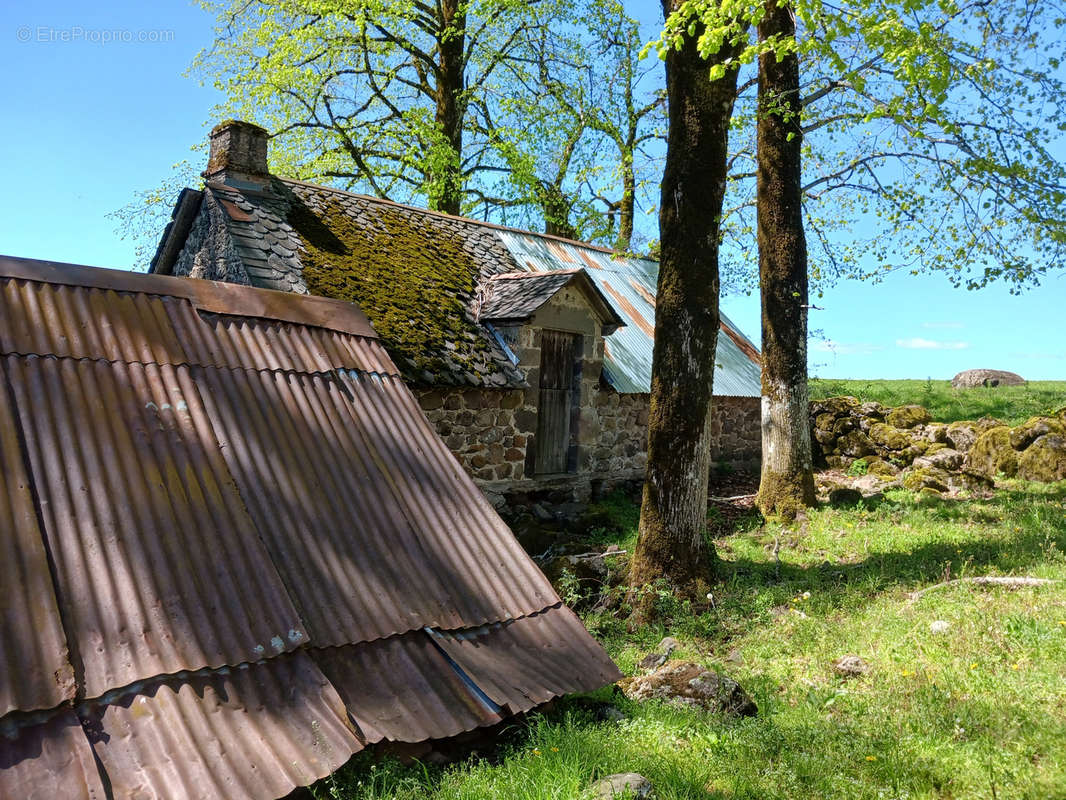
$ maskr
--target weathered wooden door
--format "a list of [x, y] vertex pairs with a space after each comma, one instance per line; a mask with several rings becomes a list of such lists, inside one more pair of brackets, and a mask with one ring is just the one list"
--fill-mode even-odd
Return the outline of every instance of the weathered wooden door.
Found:
[[570, 442], [572, 399], [577, 346], [579, 335], [557, 331], [543, 330], [541, 341], [540, 384], [536, 445], [536, 470], [539, 474], [567, 472]]

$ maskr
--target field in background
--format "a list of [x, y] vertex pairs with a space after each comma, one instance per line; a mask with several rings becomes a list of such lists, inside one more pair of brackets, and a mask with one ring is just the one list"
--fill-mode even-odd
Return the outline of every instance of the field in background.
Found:
[[877, 401], [889, 407], [913, 403], [925, 406], [931, 413], [935, 421], [948, 423], [959, 420], [974, 420], [984, 416], [994, 417], [1014, 426], [1037, 414], [1046, 413], [1066, 406], [1066, 381], [1034, 381], [1022, 386], [954, 390], [948, 381], [918, 380], [841, 380], [812, 378], [809, 383], [811, 400], [843, 395], [855, 396], [862, 401]]

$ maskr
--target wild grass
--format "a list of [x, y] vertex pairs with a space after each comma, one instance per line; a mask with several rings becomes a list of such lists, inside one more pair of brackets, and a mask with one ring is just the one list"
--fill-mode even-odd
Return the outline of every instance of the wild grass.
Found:
[[1066, 381], [1034, 381], [1022, 386], [953, 390], [949, 381], [917, 380], [850, 380], [810, 379], [810, 399], [822, 399], [833, 396], [846, 395], [854, 396], [863, 401], [876, 401], [890, 407], [914, 403], [925, 406], [936, 421], [948, 423], [959, 420], [973, 420], [986, 416], [999, 419], [1011, 425], [1016, 425], [1037, 414], [1045, 414], [1066, 406]]
[[[474, 759], [447, 767], [405, 767], [364, 756], [315, 789], [316, 796], [362, 800], [575, 799], [597, 777], [617, 771], [639, 771], [654, 782], [659, 800], [732, 799], [857, 798], [1066, 798], [1066, 483], [1046, 485], [1015, 483], [988, 499], [920, 501], [907, 492], [892, 493], [874, 510], [813, 510], [805, 529], [761, 525], [717, 540], [725, 579], [714, 589], [714, 607], [696, 608], [663, 599], [664, 621], [632, 633], [608, 612], [585, 619], [624, 671], [633, 672], [637, 660], [668, 634], [682, 641], [681, 657], [696, 659], [737, 679], [759, 704], [758, 717], [738, 721], [655, 703], [635, 704], [604, 689], [594, 697], [614, 703], [627, 717], [621, 721], [599, 721], [575, 698], [513, 730], [504, 749], [492, 761]], [[943, 586], [912, 600], [911, 593], [959, 576], [1025, 574], [1061, 582], [1016, 590], [962, 583]], [[603, 540], [633, 541], [634, 509], [615, 508], [621, 527], [602, 526]], [[832, 661], [847, 654], [861, 656], [871, 668], [867, 676], [848, 679], [834, 673]], [[948, 623], [946, 632], [933, 632], [932, 622]]]

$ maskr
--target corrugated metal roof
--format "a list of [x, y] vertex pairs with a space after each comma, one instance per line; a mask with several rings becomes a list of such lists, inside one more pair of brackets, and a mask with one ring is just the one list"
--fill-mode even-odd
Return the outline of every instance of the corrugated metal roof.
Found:
[[93, 753], [78, 718], [73, 711], [67, 710], [44, 721], [22, 728], [16, 738], [7, 736], [0, 730], [0, 798], [7, 800], [108, 800], [111, 796], [106, 793], [98, 772]]
[[79, 709], [95, 753], [109, 777], [114, 797], [144, 800], [252, 800], [281, 797], [336, 770], [363, 747], [350, 724], [339, 695], [306, 654], [293, 653], [259, 664], [180, 678], [170, 678], [148, 684], [137, 693], [99, 708], [87, 705]]
[[481, 700], [424, 632], [416, 631], [363, 645], [313, 650], [313, 658], [339, 692], [364, 737], [370, 742], [387, 740], [409, 742], [446, 738], [479, 727], [495, 724], [504, 718], [498, 709]]
[[[595, 248], [516, 231], [496, 230], [497, 234], [522, 269], [547, 272], [573, 269], [575, 264], [582, 265], [601, 291], [610, 298], [627, 325], [606, 337], [607, 348], [603, 370], [604, 378], [620, 393], [650, 393], [655, 317], [654, 301], [658, 277], [658, 262], [630, 256], [617, 255]], [[761, 396], [761, 370], [757, 358], [758, 350], [725, 315], [721, 313], [721, 325], [727, 336], [719, 336], [714, 379], [714, 395], [756, 397]]]
[[0, 360], [0, 588], [0, 719], [12, 710], [27, 711], [51, 708], [74, 698], [75, 684], [45, 548], [38, 523], [30, 482], [19, 443], [18, 425], [13, 411], [6, 372]]
[[265, 372], [232, 372], [207, 369], [197, 373], [210, 418], [227, 463], [316, 644], [333, 646], [375, 639], [425, 627], [467, 627], [526, 615], [559, 601], [556, 594], [425, 420], [409, 390], [398, 377], [341, 371], [329, 376]]
[[249, 517], [213, 438], [208, 419], [187, 368], [85, 360], [8, 356], [6, 363], [39, 496], [46, 537], [56, 564], [57, 590], [69, 613], [68, 633], [84, 667], [83, 696], [96, 697], [112, 689], [158, 675], [252, 661], [292, 649], [308, 641], [306, 631]]
[[465, 631], [431, 631], [434, 640], [493, 702], [515, 713], [528, 710], [555, 697], [576, 692], [589, 691], [619, 679], [621, 674], [593, 638], [583, 635], [584, 627], [575, 614], [565, 606], [559, 605], [522, 619]]
[[[548, 625], [560, 610], [555, 592], [433, 431], [360, 315], [316, 298], [263, 298], [261, 290], [229, 286], [223, 292], [173, 279], [0, 258], [0, 574], [5, 589], [0, 624], [0, 797], [98, 798], [106, 782], [118, 798], [273, 798], [322, 776], [363, 746], [347, 719], [358, 720], [366, 738], [413, 741], [498, 721], [495, 693], [514, 709], [565, 691], [593, 688], [617, 677], [604, 652], [579, 624]], [[446, 643], [479, 624], [477, 658], [428, 645], [426, 627], [456, 628], [433, 639]], [[487, 689], [455, 665], [464, 658], [485, 678]], [[311, 659], [327, 664], [349, 707]], [[240, 317], [242, 293], [256, 317]]]

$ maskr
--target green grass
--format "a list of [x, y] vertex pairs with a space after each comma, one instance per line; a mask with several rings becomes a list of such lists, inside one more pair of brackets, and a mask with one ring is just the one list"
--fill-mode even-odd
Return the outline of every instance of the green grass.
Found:
[[888, 406], [896, 406], [915, 403], [927, 407], [936, 422], [950, 422], [961, 420], [974, 420], [984, 416], [994, 417], [1014, 426], [1037, 414], [1045, 414], [1066, 406], [1066, 381], [1033, 381], [1023, 386], [986, 388], [959, 390], [952, 389], [949, 381], [893, 380], [850, 380], [810, 379], [810, 399], [822, 399], [833, 396], [846, 395], [854, 396], [863, 401], [876, 401]]
[[[909, 593], [958, 575], [1019, 574], [1066, 580], [1066, 482], [1050, 485], [1012, 483], [990, 500], [920, 501], [908, 493], [893, 493], [875, 510], [815, 509], [805, 531], [777, 526], [756, 527], [716, 541], [724, 562], [713, 608], [695, 609], [664, 599], [664, 622], [632, 633], [607, 613], [585, 619], [624, 671], [631, 672], [637, 660], [668, 633], [683, 642], [679, 656], [696, 659], [735, 677], [752, 695], [760, 709], [758, 717], [737, 721], [654, 703], [637, 704], [599, 692], [629, 715], [623, 722], [595, 721], [579, 699], [563, 701], [555, 710], [513, 730], [497, 759], [468, 761], [448, 767], [404, 767], [365, 756], [315, 788], [317, 796], [359, 800], [574, 799], [594, 778], [616, 771], [640, 771], [656, 784], [659, 800], [815, 798], [1066, 798], [1066, 583], [1012, 590], [963, 584], [938, 588], [913, 601]], [[866, 677], [848, 680], [833, 673], [832, 660], [849, 653], [861, 656], [872, 668]], [[625, 525], [613, 533], [616, 541], [632, 541], [632, 511], [616, 498], [612, 514]], [[947, 633], [932, 633], [929, 624], [940, 619], [951, 624]]]

